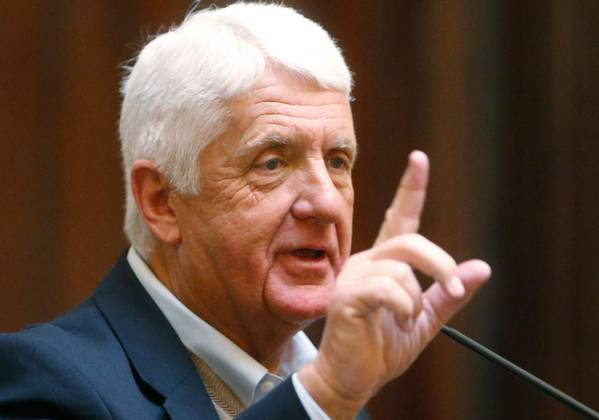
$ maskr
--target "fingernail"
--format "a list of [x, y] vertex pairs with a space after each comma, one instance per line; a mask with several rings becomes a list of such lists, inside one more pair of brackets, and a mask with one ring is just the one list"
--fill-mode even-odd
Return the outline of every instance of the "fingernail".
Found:
[[465, 293], [465, 289], [459, 277], [455, 276], [453, 276], [450, 280], [447, 287], [448, 291], [452, 296], [456, 298], [460, 298], [464, 296]]

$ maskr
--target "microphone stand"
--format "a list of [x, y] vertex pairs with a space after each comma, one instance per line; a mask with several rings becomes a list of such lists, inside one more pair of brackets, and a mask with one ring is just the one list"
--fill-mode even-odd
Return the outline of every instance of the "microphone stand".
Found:
[[487, 348], [455, 329], [446, 326], [442, 326], [441, 330], [444, 334], [490, 361], [502, 367], [523, 380], [533, 385], [542, 391], [578, 412], [593, 419], [599, 419], [599, 413], [570, 396], [559, 390], [532, 374]]

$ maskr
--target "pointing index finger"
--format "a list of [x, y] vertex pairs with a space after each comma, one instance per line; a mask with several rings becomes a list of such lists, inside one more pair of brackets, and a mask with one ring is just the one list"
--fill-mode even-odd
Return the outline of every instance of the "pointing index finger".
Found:
[[402, 176], [398, 190], [391, 205], [386, 211], [385, 218], [378, 235], [375, 245], [387, 240], [397, 235], [417, 232], [420, 224], [420, 220], [426, 196], [426, 191], [428, 183], [429, 165], [429, 161], [426, 154], [416, 150], [410, 154], [407, 167]]

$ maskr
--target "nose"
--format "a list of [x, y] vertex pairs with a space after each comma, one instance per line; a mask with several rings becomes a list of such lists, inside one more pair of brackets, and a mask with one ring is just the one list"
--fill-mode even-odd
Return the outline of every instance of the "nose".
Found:
[[298, 180], [298, 187], [300, 192], [293, 204], [291, 213], [296, 219], [305, 220], [311, 220], [320, 224], [332, 224], [339, 221], [344, 209], [348, 205], [340, 190], [335, 185], [329, 173], [323, 160], [318, 160], [313, 162], [309, 170], [304, 173]]

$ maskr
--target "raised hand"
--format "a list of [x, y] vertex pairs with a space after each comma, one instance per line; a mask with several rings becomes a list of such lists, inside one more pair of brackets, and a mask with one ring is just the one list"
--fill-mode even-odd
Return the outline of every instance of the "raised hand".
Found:
[[[370, 249], [352, 256], [339, 274], [318, 355], [315, 361], [300, 370], [299, 377], [308, 391], [328, 414], [334, 418], [351, 418], [383, 385], [404, 372], [449, 319], [465, 304], [490, 275], [490, 268], [484, 261], [472, 260], [458, 264], [441, 248], [417, 233], [426, 195], [429, 160], [423, 152], [413, 152], [393, 202], [386, 215], [375, 245]], [[417, 270], [436, 280], [426, 291], [422, 291], [413, 270]]]

